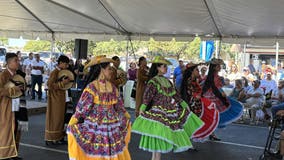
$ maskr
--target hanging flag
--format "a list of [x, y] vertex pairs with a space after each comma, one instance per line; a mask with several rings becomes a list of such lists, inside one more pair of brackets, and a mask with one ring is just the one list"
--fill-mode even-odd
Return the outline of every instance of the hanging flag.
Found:
[[205, 60], [206, 62], [210, 60], [212, 56], [215, 49], [214, 45], [214, 41], [202, 41], [200, 47], [200, 59]]

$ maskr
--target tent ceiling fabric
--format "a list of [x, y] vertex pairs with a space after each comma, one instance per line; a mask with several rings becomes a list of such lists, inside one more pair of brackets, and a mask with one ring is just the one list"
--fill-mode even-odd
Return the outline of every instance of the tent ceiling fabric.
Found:
[[284, 6], [283, 0], [274, 0], [270, 1], [264, 0], [230, 0], [213, 0], [213, 4], [214, 4], [218, 19], [219, 19], [222, 27], [222, 33], [224, 36], [233, 35], [237, 35], [243, 37], [249, 37], [253, 36], [258, 37], [268, 37], [283, 36], [284, 34], [283, 26], [284, 18], [283, 16], [284, 12], [283, 10]]
[[189, 35], [191, 36], [196, 34], [202, 35], [206, 34], [215, 33], [216, 31], [213, 26], [213, 23], [202, 1], [182, 0], [172, 1], [174, 0], [134, 0], [114, 1], [107, 0], [108, 4], [120, 20], [123, 26], [132, 33], [134, 34], [175, 35]]
[[51, 32], [53, 32], [56, 39], [63, 40], [78, 38], [85, 38], [98, 41], [113, 38], [119, 40], [126, 40], [130, 34], [131, 39], [146, 40], [152, 37], [158, 40], [170, 40], [173, 36], [178, 40], [190, 40], [197, 35], [205, 39], [222, 39], [222, 41], [236, 43], [268, 43], [273, 44], [277, 41], [284, 42], [284, 4], [282, 0], [271, 0], [273, 1], [262, 0], [169, 0], [83, 0], [0, 0], [0, 7], [1, 10], [0, 17], [1, 22], [0, 27], [0, 36], [15, 37], [22, 36], [27, 39], [52, 39]]

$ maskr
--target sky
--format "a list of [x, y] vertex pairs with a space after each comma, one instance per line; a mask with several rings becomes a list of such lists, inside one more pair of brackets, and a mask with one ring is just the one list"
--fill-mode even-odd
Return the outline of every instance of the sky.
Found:
[[8, 45], [14, 47], [24, 47], [26, 43], [28, 40], [23, 39], [21, 38], [17, 39], [13, 38], [9, 38], [8, 41]]

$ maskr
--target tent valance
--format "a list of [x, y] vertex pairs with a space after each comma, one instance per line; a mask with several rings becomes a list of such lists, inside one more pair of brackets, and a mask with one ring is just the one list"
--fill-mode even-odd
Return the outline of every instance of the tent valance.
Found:
[[107, 40], [111, 38], [118, 40], [124, 40], [130, 38], [140, 40], [147, 40], [151, 37], [157, 40], [169, 40], [174, 37], [178, 40], [190, 40], [197, 35], [205, 39], [222, 39], [222, 41], [234, 43], [255, 43], [274, 44], [276, 40], [281, 44], [284, 40], [284, 4], [282, 0], [271, 0], [273, 1], [262, 0], [169, 0], [83, 0], [0, 0], [0, 7], [1, 11], [0, 16], [0, 36], [17, 37], [21, 36], [28, 39], [35, 39], [37, 38], [51, 40], [53, 34], [56, 39], [63, 40], [78, 38], [84, 38], [96, 41]]

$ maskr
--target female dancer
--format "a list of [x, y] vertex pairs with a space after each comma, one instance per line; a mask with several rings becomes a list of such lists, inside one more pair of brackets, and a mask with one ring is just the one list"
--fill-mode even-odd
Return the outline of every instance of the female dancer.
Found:
[[219, 122], [219, 113], [217, 109], [215, 107], [215, 103], [213, 103], [208, 99], [201, 97], [202, 89], [200, 85], [200, 76], [198, 68], [198, 64], [189, 63], [183, 75], [183, 79], [181, 87], [181, 96], [189, 105], [191, 111], [201, 118], [201, 120], [206, 124], [196, 132], [193, 134], [192, 139], [195, 141], [204, 141], [208, 136], [212, 134], [217, 127]]
[[[239, 119], [241, 116], [243, 112], [243, 106], [237, 101], [227, 97], [223, 90], [222, 89], [223, 84], [222, 79], [223, 78], [218, 75], [218, 73], [221, 69], [221, 65], [225, 65], [224, 64], [223, 60], [213, 58], [210, 62], [209, 71], [203, 87], [202, 90], [202, 96], [209, 99], [216, 104], [216, 108], [217, 108], [220, 114], [219, 128], [224, 127], [229, 124]], [[214, 135], [214, 134], [209, 137], [212, 140], [221, 140]]]
[[130, 137], [130, 127], [129, 120], [130, 116], [123, 107], [123, 103], [120, 98], [118, 90], [109, 80], [111, 76], [110, 62], [114, 62], [112, 60], [103, 56], [97, 56], [90, 61], [85, 67], [90, 67], [90, 74], [87, 80], [88, 85], [85, 88], [77, 105], [76, 110], [70, 121], [67, 129], [68, 137], [68, 150], [70, 159], [75, 160], [131, 160], [127, 147]]
[[192, 147], [190, 140], [191, 135], [198, 129], [202, 127], [203, 123], [194, 113], [189, 111], [187, 103], [181, 99], [181, 97], [177, 93], [174, 86], [168, 79], [163, 76], [167, 71], [167, 65], [170, 65], [171, 63], [162, 57], [155, 57], [152, 63], [149, 74], [150, 78], [153, 78], [148, 82], [143, 98], [143, 102], [140, 108], [140, 115], [135, 121], [133, 125], [133, 132], [143, 135], [141, 137], [139, 148], [148, 151], [152, 152], [152, 160], [161, 160], [161, 153], [167, 153], [171, 151], [178, 152], [185, 151]]

